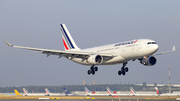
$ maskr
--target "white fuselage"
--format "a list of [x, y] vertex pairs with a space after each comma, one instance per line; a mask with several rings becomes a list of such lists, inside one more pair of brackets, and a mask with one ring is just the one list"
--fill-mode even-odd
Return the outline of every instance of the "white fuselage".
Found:
[[23, 95], [27, 96], [45, 96], [47, 94], [43, 93], [30, 93], [26, 94]]
[[50, 94], [46, 94], [46, 96], [65, 96], [65, 94], [55, 93], [48, 93]]
[[159, 94], [159, 96], [180, 96], [180, 94], [167, 93], [162, 93], [164, 94]]
[[[78, 52], [89, 52], [90, 55], [101, 53], [111, 53], [113, 55], [118, 55], [116, 56], [111, 58], [107, 57], [107, 60], [105, 56], [103, 59], [103, 63], [102, 61], [101, 65], [112, 65], [117, 64], [124, 63], [130, 60], [143, 58], [145, 56], [149, 56], [153, 54], [158, 50], [158, 46], [155, 41], [148, 39], [140, 39], [138, 40], [134, 40], [123, 42], [113, 44], [97, 47], [81, 50]], [[73, 58], [71, 60], [80, 64], [87, 65], [93, 65], [87, 62], [89, 61], [82, 61], [82, 59], [80, 58]], [[70, 59], [69, 57], [68, 59]]]

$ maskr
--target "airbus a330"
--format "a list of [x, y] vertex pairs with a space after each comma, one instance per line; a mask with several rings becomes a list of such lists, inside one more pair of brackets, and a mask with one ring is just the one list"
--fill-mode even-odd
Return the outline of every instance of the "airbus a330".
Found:
[[56, 50], [44, 49], [27, 47], [19, 46], [12, 45], [6, 41], [5, 40], [6, 44], [12, 47], [26, 49], [30, 50], [39, 51], [43, 54], [45, 54], [48, 56], [47, 57], [51, 55], [57, 55], [59, 58], [64, 57], [75, 62], [80, 64], [87, 65], [91, 66], [89, 70], [87, 72], [90, 76], [90, 74], [94, 75], [97, 70], [98, 72], [98, 65], [107, 65], [124, 64], [118, 72], [119, 75], [125, 75], [128, 71], [129, 70], [127, 66], [126, 68], [126, 64], [131, 60], [139, 60], [141, 64], [145, 65], [146, 66], [151, 66], [155, 65], [157, 60], [156, 59], [154, 56], [168, 53], [175, 52], [175, 47], [174, 45], [172, 51], [164, 52], [160, 53], [156, 53], [156, 52], [158, 49], [159, 48], [157, 43], [153, 40], [147, 39], [141, 39], [133, 40], [122, 42], [115, 43], [113, 44], [96, 47], [85, 49], [81, 49], [77, 46], [68, 30], [65, 25], [66, 24], [60, 24], [61, 34], [62, 32], [62, 38], [65, 50], [65, 51], [60, 50]]

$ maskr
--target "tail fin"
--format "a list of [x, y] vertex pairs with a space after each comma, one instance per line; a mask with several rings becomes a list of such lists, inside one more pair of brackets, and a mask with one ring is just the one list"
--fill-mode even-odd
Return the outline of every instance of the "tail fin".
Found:
[[112, 92], [109, 87], [106, 87], [108, 93], [111, 94], [112, 94]]
[[24, 88], [23, 89], [24, 93], [26, 96], [29, 92]]
[[63, 88], [64, 90], [65, 95], [68, 95], [69, 93], [66, 88]]
[[157, 95], [162, 94], [158, 89], [159, 88], [155, 87], [156, 93], [159, 94]]
[[136, 93], [136, 92], [131, 86], [130, 88], [131, 92], [134, 96]]
[[85, 87], [85, 90], [87, 94], [88, 94], [92, 93], [87, 89], [89, 88]]
[[60, 27], [62, 35], [63, 42], [65, 50], [80, 50], [75, 43], [72, 37], [71, 36], [71, 35], [65, 25], [66, 24], [60, 24]]
[[23, 96], [15, 89], [14, 89], [16, 96]]
[[48, 96], [51, 92], [46, 88], [45, 89], [46, 93]]

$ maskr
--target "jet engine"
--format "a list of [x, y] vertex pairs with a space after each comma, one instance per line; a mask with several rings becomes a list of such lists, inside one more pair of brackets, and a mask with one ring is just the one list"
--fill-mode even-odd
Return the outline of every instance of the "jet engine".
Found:
[[97, 64], [101, 64], [103, 61], [103, 57], [99, 55], [94, 54], [96, 55], [92, 55], [87, 59], [88, 63], [96, 65]]
[[149, 57], [140, 59], [140, 63], [146, 66], [151, 66], [155, 65], [157, 60], [156, 59], [156, 58], [152, 56], [147, 56]]

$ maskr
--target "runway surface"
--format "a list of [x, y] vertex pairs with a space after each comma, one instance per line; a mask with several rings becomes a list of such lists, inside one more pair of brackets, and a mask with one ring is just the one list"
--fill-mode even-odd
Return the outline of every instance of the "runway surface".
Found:
[[[92, 99], [94, 100], [90, 99], [60, 99], [56, 100], [58, 99], [54, 100], [50, 99], [51, 100], [41, 100], [43, 99], [39, 100], [38, 99], [36, 100], [28, 100], [30, 99], [26, 100], [22, 100], [18, 99], [19, 100], [12, 100], [6, 99], [4, 100], [0, 100], [1, 101], [164, 101], [162, 100], [149, 100], [137, 99], [139, 100], [135, 99], [120, 99], [122, 100], [116, 99]], [[177, 101], [175, 100], [164, 100], [167, 101]]]

